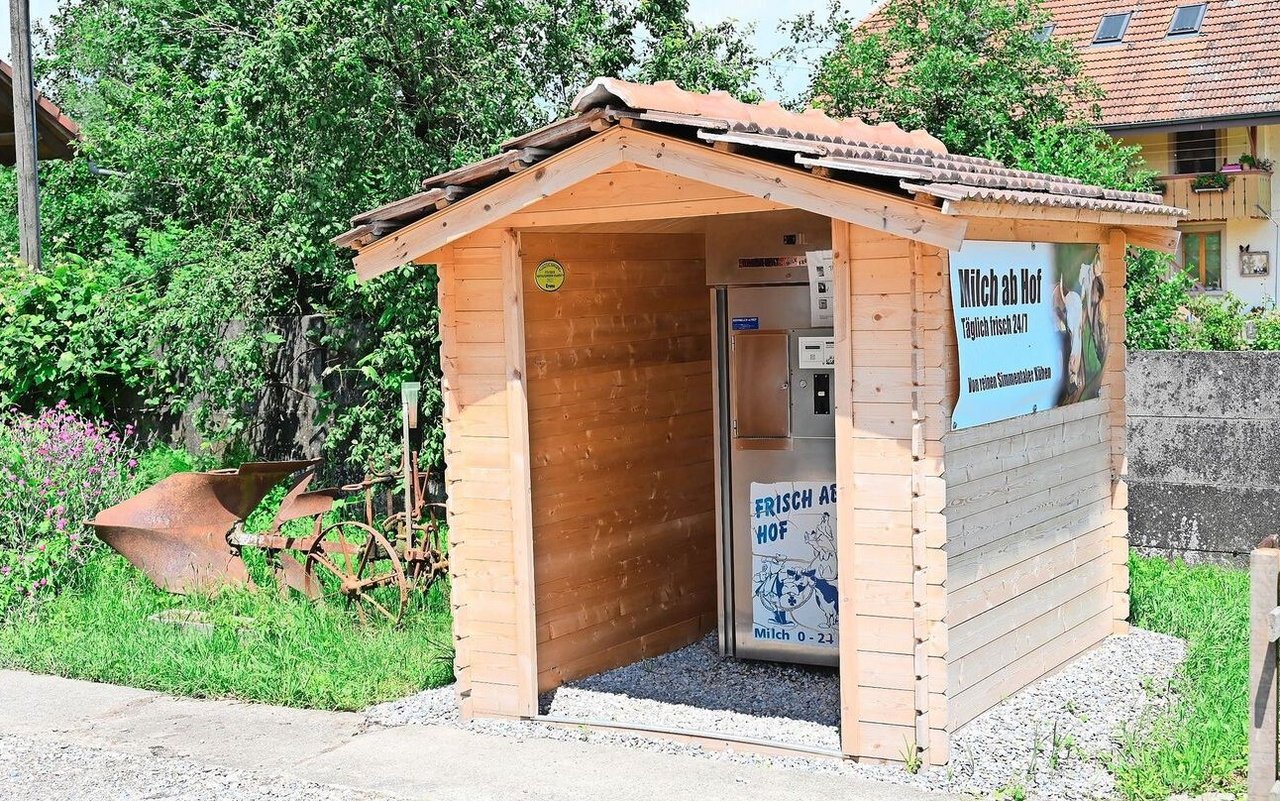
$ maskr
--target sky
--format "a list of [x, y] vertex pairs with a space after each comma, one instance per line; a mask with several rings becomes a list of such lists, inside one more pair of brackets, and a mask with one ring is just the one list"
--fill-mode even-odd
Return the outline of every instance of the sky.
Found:
[[[728, 18], [755, 25], [755, 42], [760, 52], [768, 54], [778, 49], [783, 43], [777, 29], [781, 21], [809, 11], [821, 11], [827, 8], [829, 0], [690, 0], [691, 14], [696, 21], [703, 24], [713, 24]], [[792, 95], [798, 93], [804, 86], [807, 70], [803, 67], [796, 68], [786, 64], [774, 64], [775, 70], [782, 76], [785, 94]], [[33, 21], [46, 20], [57, 8], [58, 0], [29, 0]], [[4, 34], [0, 50], [7, 60], [10, 52], [9, 23], [9, 4], [4, 2], [0, 4], [0, 33]], [[865, 15], [872, 5], [872, 0], [842, 0], [843, 7], [859, 16]], [[772, 84], [763, 87], [767, 92], [773, 90]]]
[[[785, 43], [778, 31], [779, 22], [811, 11], [823, 12], [829, 7], [829, 0], [690, 0], [690, 13], [696, 22], [710, 25], [728, 18], [755, 25], [755, 44], [760, 52], [766, 54], [774, 52]], [[773, 64], [782, 81], [784, 94], [790, 96], [798, 94], [805, 86], [807, 75], [807, 65]], [[841, 0], [841, 7], [859, 17], [864, 16], [873, 4], [873, 0]], [[767, 93], [775, 90], [771, 83], [763, 87]]]

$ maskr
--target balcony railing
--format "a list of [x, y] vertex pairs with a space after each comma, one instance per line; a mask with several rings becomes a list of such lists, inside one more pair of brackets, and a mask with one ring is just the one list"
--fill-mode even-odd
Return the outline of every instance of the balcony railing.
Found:
[[1185, 221], [1220, 221], [1251, 218], [1266, 219], [1271, 213], [1271, 173], [1256, 170], [1226, 173], [1229, 183], [1224, 190], [1192, 190], [1192, 184], [1198, 176], [1194, 175], [1165, 176], [1157, 180], [1164, 185], [1164, 199], [1166, 204], [1188, 209], [1189, 215]]

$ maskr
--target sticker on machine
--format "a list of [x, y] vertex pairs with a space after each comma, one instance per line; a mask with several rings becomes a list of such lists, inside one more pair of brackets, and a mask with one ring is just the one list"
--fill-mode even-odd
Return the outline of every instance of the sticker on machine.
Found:
[[753, 636], [755, 640], [834, 648], [838, 648], [838, 581], [835, 534], [836, 512], [836, 484], [820, 482], [753, 483], [750, 487], [750, 539], [752, 550]]

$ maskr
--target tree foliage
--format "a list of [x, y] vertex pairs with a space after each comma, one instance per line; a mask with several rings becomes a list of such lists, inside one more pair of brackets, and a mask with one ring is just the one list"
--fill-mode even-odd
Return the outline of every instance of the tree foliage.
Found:
[[[48, 356], [1, 353], [0, 375], [23, 373], [5, 399], [29, 407], [67, 395], [75, 387], [99, 400], [120, 387], [173, 407], [199, 405], [211, 436], [231, 434], [263, 380], [265, 359], [278, 343], [271, 322], [278, 315], [321, 313], [357, 338], [338, 351], [354, 355], [330, 366], [353, 379], [361, 402], [335, 409], [334, 440], [364, 461], [392, 449], [400, 380], [438, 377], [434, 279], [428, 267], [389, 275], [367, 288], [354, 284], [349, 254], [328, 244], [352, 214], [414, 192], [422, 177], [491, 154], [502, 140], [563, 114], [571, 96], [595, 74], [677, 79], [695, 88], [750, 92], [759, 63], [734, 26], [700, 27], [689, 22], [685, 0], [293, 0], [85, 0], [62, 7], [46, 36], [47, 58], [38, 65], [43, 85], [81, 125], [85, 135], [80, 159], [42, 167], [46, 246], [55, 282], [69, 270], [86, 279], [68, 321], [56, 295], [13, 294], [21, 276], [7, 274], [3, 325], [13, 326], [18, 302], [51, 331]], [[17, 251], [12, 204], [0, 214], [0, 246]], [[227, 325], [234, 317], [244, 334], [229, 337]]]
[[941, 140], [952, 152], [990, 157], [1018, 167], [1062, 174], [1118, 188], [1144, 188], [1154, 175], [1143, 167], [1138, 148], [1118, 144], [1097, 128], [1099, 89], [1082, 71], [1080, 60], [1069, 42], [1041, 35], [1050, 18], [1037, 0], [891, 0], [861, 26], [836, 13], [821, 21], [814, 14], [792, 23], [797, 43], [833, 43], [819, 59], [808, 100], [834, 114], [862, 117], [870, 122], [892, 121], [907, 130], [923, 128]]

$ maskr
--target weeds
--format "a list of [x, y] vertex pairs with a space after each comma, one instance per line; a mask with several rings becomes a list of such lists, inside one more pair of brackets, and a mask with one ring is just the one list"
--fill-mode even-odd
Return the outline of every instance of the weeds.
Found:
[[1148, 692], [1175, 695], [1176, 704], [1158, 715], [1151, 726], [1136, 727], [1122, 733], [1118, 754], [1110, 763], [1119, 789], [1133, 801], [1161, 800], [1178, 793], [1198, 794], [1210, 791], [1242, 792], [1247, 760], [1247, 704], [1249, 587], [1247, 572], [1214, 566], [1191, 566], [1135, 556], [1131, 558], [1131, 606], [1133, 625], [1183, 638], [1188, 642], [1188, 655], [1172, 686], [1155, 687], [1154, 682], [1143, 683]]
[[904, 736], [904, 746], [901, 754], [905, 769], [908, 774], [915, 775], [919, 773], [923, 765], [920, 749], [917, 744], [909, 741]]
[[[259, 590], [225, 590], [213, 597], [173, 596], [158, 589], [119, 556], [105, 552], [88, 561], [65, 591], [43, 603], [15, 611], [0, 632], [0, 666], [199, 697], [235, 698], [298, 707], [352, 710], [450, 682], [452, 675], [447, 602], [439, 590], [411, 605], [404, 629], [359, 626], [341, 606], [316, 605], [300, 597], [281, 598], [271, 586], [266, 564], [251, 564]], [[148, 618], [173, 607], [204, 611], [215, 626], [212, 634], [190, 633]]]

